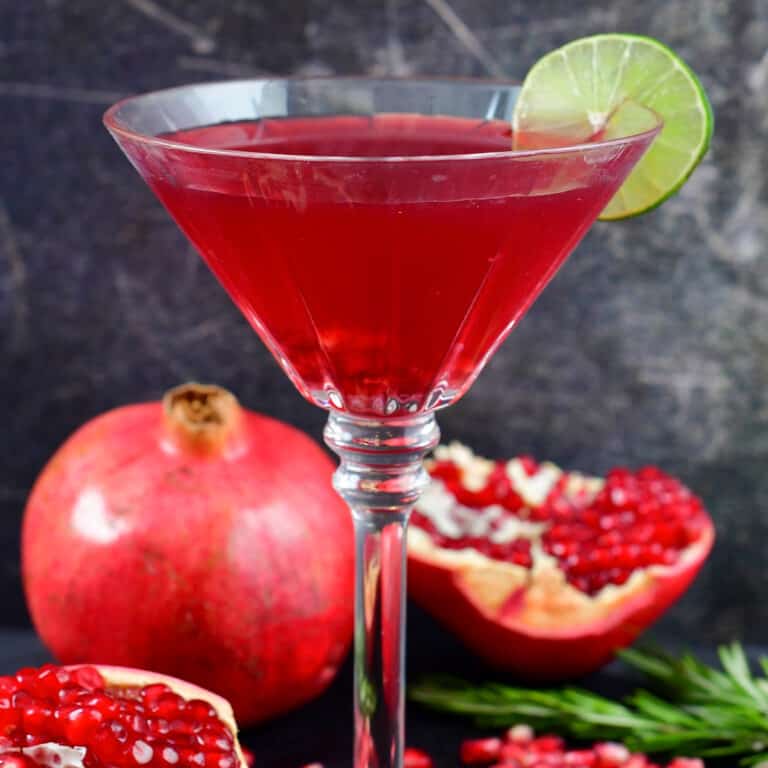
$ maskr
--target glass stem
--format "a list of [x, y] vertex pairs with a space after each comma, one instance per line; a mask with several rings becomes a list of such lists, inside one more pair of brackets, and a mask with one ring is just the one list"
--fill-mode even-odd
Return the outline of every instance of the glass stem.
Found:
[[402, 768], [404, 733], [404, 699], [405, 689], [404, 650], [406, 578], [406, 525], [411, 508], [430, 480], [423, 466], [423, 457], [439, 441], [439, 430], [432, 414], [384, 422], [361, 420], [332, 412], [325, 430], [325, 441], [342, 461], [334, 476], [334, 486], [350, 507], [354, 520], [356, 551], [354, 658], [354, 700], [355, 734], [354, 768]]

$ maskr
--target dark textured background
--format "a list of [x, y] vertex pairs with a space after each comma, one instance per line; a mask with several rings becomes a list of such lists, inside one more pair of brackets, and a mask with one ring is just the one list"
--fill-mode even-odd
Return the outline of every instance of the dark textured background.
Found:
[[760, 642], [768, 625], [766, 552], [768, 496], [768, 203], [768, 1], [757, 0], [630, 0], [575, 2], [571, 0], [281, 0], [0, 0], [0, 425], [0, 593], [4, 597], [0, 623], [26, 622], [18, 576], [18, 527], [27, 490], [49, 454], [83, 420], [120, 403], [158, 397], [164, 389], [189, 378], [216, 381], [234, 390], [246, 404], [320, 435], [324, 414], [302, 401], [101, 127], [101, 111], [122, 94], [192, 81], [262, 73], [368, 73], [520, 76], [543, 51], [582, 34], [618, 29], [657, 36], [680, 51], [701, 75], [715, 106], [717, 126], [713, 149], [681, 195], [640, 221], [596, 226], [463, 401], [440, 416], [444, 434], [499, 457], [523, 451], [598, 473], [617, 463], [655, 462], [683, 476], [706, 500], [716, 520], [720, 537], [714, 556], [695, 587], [662, 625], [667, 633], [706, 642], [736, 636]]

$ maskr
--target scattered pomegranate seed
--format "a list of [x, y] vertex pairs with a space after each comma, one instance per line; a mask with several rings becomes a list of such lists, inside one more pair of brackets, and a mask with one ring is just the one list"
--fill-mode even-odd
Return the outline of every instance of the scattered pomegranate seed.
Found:
[[564, 754], [564, 764], [567, 766], [572, 766], [582, 768], [590, 768], [597, 763], [597, 756], [593, 750], [574, 750]]
[[528, 724], [518, 724], [506, 730], [506, 738], [507, 742], [525, 743], [532, 741], [534, 737], [534, 731]]
[[460, 748], [460, 756], [461, 762], [467, 765], [480, 765], [492, 763], [499, 758], [502, 746], [502, 740], [498, 738], [485, 738], [483, 739], [475, 739], [463, 741]]
[[595, 745], [594, 750], [599, 760], [601, 768], [612, 768], [622, 766], [627, 762], [631, 754], [627, 748], [622, 744], [610, 742], [600, 743]]
[[[487, 765], [491, 768], [660, 768], [641, 753], [632, 753], [622, 744], [610, 742], [597, 743], [593, 747], [574, 750], [567, 750], [562, 739], [553, 735], [536, 736], [531, 727], [521, 723], [507, 730], [503, 739], [488, 738], [463, 741], [460, 750], [461, 762], [466, 765]], [[668, 764], [666, 768], [704, 768], [704, 763], [696, 758], [677, 757]]]
[[433, 761], [430, 755], [421, 749], [410, 747], [406, 747], [404, 750], [403, 761], [404, 768], [433, 768]]

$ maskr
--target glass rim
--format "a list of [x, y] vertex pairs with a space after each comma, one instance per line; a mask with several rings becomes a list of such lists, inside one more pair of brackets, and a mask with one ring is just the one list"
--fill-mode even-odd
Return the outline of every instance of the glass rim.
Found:
[[103, 113], [102, 122], [111, 134], [155, 147], [199, 154], [238, 158], [277, 160], [286, 162], [325, 163], [388, 163], [466, 161], [482, 159], [525, 158], [566, 154], [583, 151], [592, 151], [631, 144], [657, 135], [663, 127], [663, 119], [653, 110], [646, 107], [657, 119], [652, 128], [622, 137], [532, 149], [516, 149], [482, 152], [417, 155], [384, 155], [380, 156], [299, 154], [205, 147], [148, 134], [128, 127], [118, 119], [118, 113], [124, 106], [150, 97], [203, 87], [211, 87], [232, 84], [279, 82], [329, 82], [428, 86], [432, 84], [439, 85], [487, 88], [496, 85], [507, 88], [520, 87], [520, 81], [495, 78], [443, 77], [381, 77], [354, 75], [336, 75], [300, 76], [268, 76], [222, 79], [174, 86], [127, 96], [114, 103]]

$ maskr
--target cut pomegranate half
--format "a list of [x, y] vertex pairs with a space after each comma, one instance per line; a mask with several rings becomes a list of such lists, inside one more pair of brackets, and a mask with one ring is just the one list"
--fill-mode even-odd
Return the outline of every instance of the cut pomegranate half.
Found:
[[12, 676], [0, 677], [0, 762], [49, 768], [191, 768], [247, 768], [236, 736], [237, 730], [231, 707], [227, 701], [204, 689], [177, 679], [140, 670], [103, 666], [58, 667], [47, 665], [38, 669], [24, 668]]
[[700, 500], [676, 479], [653, 467], [612, 470], [605, 480], [559, 469], [552, 463], [538, 463], [526, 456], [499, 463], [478, 457], [463, 445], [440, 446], [428, 468], [434, 480], [412, 515], [408, 539], [409, 595], [460, 637], [466, 645], [493, 664], [532, 679], [565, 679], [593, 671], [630, 643], [684, 593], [705, 560], [714, 542], [714, 527]]

